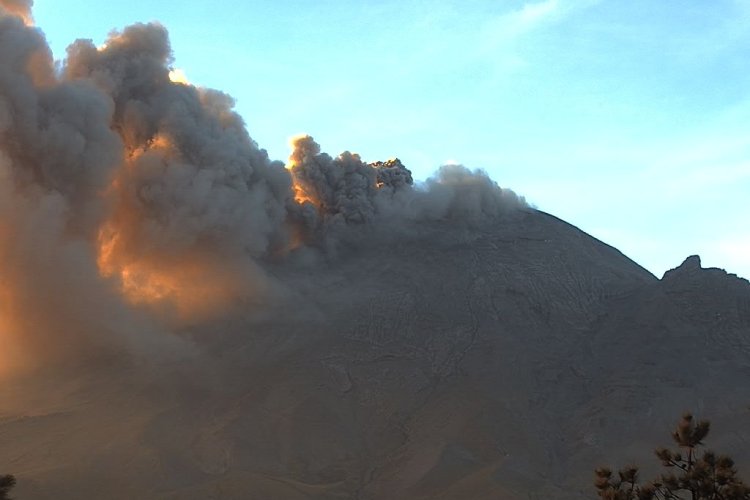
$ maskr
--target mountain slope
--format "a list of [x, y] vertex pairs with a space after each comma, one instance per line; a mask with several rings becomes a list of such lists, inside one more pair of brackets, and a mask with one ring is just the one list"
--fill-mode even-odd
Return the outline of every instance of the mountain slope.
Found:
[[[717, 269], [702, 269], [694, 257], [659, 280], [617, 251], [554, 217], [536, 210], [519, 210], [487, 222], [433, 221], [393, 240], [354, 231], [333, 257], [318, 257], [313, 266], [302, 259], [296, 266], [267, 264], [267, 272], [286, 290], [279, 299], [255, 308], [244, 308], [218, 322], [185, 327], [180, 335], [193, 344], [193, 354], [151, 367], [128, 365], [79, 373], [50, 400], [48, 394], [31, 402], [31, 391], [0, 420], [0, 468], [19, 475], [18, 498], [280, 498], [441, 499], [489, 498], [579, 498], [592, 495], [592, 469], [606, 461], [652, 462], [651, 448], [666, 443], [667, 431], [680, 412], [688, 408], [716, 422], [709, 443], [735, 455], [743, 472], [748, 470], [750, 346], [750, 283]], [[22, 384], [4, 390], [24, 393]]]

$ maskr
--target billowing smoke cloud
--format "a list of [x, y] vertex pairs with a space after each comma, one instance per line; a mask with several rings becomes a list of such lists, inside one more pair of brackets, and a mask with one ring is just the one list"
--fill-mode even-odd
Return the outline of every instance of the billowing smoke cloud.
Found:
[[158, 311], [160, 317], [195, 322], [232, 306], [265, 297], [275, 286], [262, 270], [269, 258], [277, 264], [300, 247], [317, 247], [349, 228], [374, 225], [386, 231], [390, 224], [418, 224], [420, 220], [469, 220], [491, 217], [524, 205], [522, 200], [495, 185], [484, 173], [453, 165], [444, 167], [428, 182], [415, 185], [408, 169], [397, 160], [369, 164], [348, 151], [335, 158], [323, 153], [311, 137], [296, 138], [288, 166], [272, 160], [249, 136], [228, 95], [170, 80], [171, 50], [166, 30], [158, 24], [137, 24], [111, 36], [101, 48], [84, 39], [70, 45], [62, 70], [57, 71], [42, 33], [29, 25], [31, 1], [0, 0], [0, 302], [0, 335], [6, 344], [37, 355], [43, 346], [57, 353], [62, 345], [118, 344], [131, 322], [145, 311]]
[[0, 15], [13, 15], [18, 16], [23, 19], [27, 23], [31, 23], [32, 18], [31, 15], [31, 9], [33, 5], [33, 0], [0, 0]]
[[375, 221], [379, 215], [410, 220], [471, 219], [496, 216], [523, 205], [524, 201], [509, 190], [502, 189], [481, 170], [472, 171], [461, 165], [445, 165], [423, 185], [415, 187], [411, 172], [397, 159], [366, 164], [356, 153], [344, 152], [335, 159], [320, 151], [320, 147], [310, 136], [303, 136], [292, 141], [293, 152], [290, 158], [290, 169], [294, 180], [295, 196], [299, 203], [312, 203], [325, 220], [338, 219], [350, 224], [361, 224]]
[[49, 50], [41, 33], [30, 27], [18, 16], [5, 16], [0, 19], [0, 259], [0, 338], [3, 348], [0, 370], [4, 371], [65, 360], [70, 353], [101, 359], [104, 352], [114, 353], [126, 345], [160, 342], [145, 335], [154, 328], [123, 301], [118, 290], [102, 277], [97, 266], [97, 236], [115, 202], [105, 195], [125, 159], [122, 137], [112, 128], [114, 107], [111, 99], [97, 89], [91, 81], [58, 79]]
[[413, 182], [411, 174], [399, 161], [381, 162], [367, 165], [356, 153], [344, 152], [335, 159], [320, 151], [319, 146], [309, 135], [295, 139], [292, 144], [293, 150], [290, 159], [290, 169], [293, 175], [297, 201], [303, 203], [313, 203], [323, 217], [339, 219], [346, 223], [364, 223], [372, 221], [386, 203], [392, 200], [399, 193], [410, 190]]
[[133, 26], [113, 35], [100, 50], [89, 41], [78, 41], [69, 48], [64, 74], [66, 80], [91, 82], [115, 104], [112, 126], [122, 137], [126, 155], [110, 189], [116, 207], [99, 234], [102, 250], [100, 265], [106, 274], [120, 277], [129, 295], [136, 301], [180, 297], [178, 304], [184, 311], [213, 310], [233, 295], [252, 295], [258, 288], [259, 274], [253, 260], [287, 244], [286, 207], [291, 198], [291, 179], [281, 163], [271, 162], [249, 137], [239, 116], [232, 111], [233, 101], [225, 94], [169, 81], [171, 53], [166, 30], [158, 24]]
[[429, 219], [463, 219], [474, 220], [497, 216], [501, 214], [525, 205], [525, 201], [510, 190], [501, 188], [482, 170], [471, 170], [462, 165], [450, 164], [442, 166], [434, 176], [426, 181], [426, 193], [420, 198], [421, 204], [420, 216]]

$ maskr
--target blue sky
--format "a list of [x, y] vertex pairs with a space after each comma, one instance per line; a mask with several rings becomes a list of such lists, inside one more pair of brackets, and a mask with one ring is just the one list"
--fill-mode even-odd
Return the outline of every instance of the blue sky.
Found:
[[370, 161], [397, 156], [422, 180], [442, 163], [455, 162], [487, 170], [501, 186], [511, 188], [539, 208], [559, 216], [622, 251], [658, 276], [691, 254], [701, 254], [704, 267], [717, 266], [750, 279], [750, 0], [548, 0], [530, 1], [478, 0], [414, 1], [274, 0], [209, 2], [188, 0], [109, 0], [35, 0], [35, 22], [45, 32], [57, 58], [64, 58], [66, 45], [78, 37], [103, 42], [108, 32], [135, 22], [157, 20], [169, 28], [176, 64], [194, 84], [221, 89], [237, 99], [237, 111], [245, 118], [251, 136], [277, 160], [288, 157], [288, 137], [309, 132], [332, 155], [350, 149]]

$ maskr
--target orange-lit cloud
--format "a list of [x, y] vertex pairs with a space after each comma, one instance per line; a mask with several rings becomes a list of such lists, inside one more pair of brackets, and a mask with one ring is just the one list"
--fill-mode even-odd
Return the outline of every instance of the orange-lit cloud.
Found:
[[173, 68], [175, 69], [170, 70], [168, 75], [171, 82], [174, 83], [189, 85], [190, 83], [184, 71], [178, 68]]
[[33, 18], [31, 12], [32, 0], [0, 0], [0, 14], [4, 8], [9, 14], [19, 16], [27, 26], [33, 26]]

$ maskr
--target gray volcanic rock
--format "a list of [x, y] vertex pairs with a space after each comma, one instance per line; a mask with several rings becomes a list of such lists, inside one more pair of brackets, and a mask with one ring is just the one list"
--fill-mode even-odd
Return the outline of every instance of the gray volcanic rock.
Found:
[[44, 399], [35, 413], [5, 415], [0, 422], [0, 468], [19, 475], [18, 498], [291, 499], [508, 499], [593, 497], [592, 470], [603, 463], [656, 463], [651, 449], [668, 443], [668, 433], [682, 410], [692, 410], [716, 424], [707, 442], [733, 455], [746, 478], [750, 472], [750, 411], [750, 283], [717, 269], [702, 269], [694, 256], [659, 280], [616, 250], [549, 214], [521, 209], [496, 220], [472, 223], [447, 220], [421, 224], [418, 231], [390, 240], [357, 232], [333, 259], [310, 265], [269, 267], [269, 272], [290, 289], [284, 300], [219, 322], [185, 329], [200, 355], [149, 369], [124, 367], [114, 375], [88, 374], [57, 390], [60, 403]]

